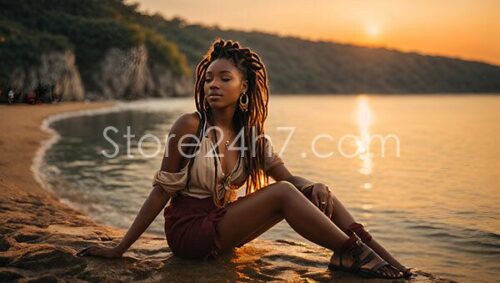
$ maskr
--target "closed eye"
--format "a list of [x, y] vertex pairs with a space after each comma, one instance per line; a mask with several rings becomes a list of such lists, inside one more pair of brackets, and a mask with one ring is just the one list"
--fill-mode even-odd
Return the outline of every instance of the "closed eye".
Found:
[[[230, 78], [222, 78], [221, 80], [225, 82], [229, 81], [232, 79]], [[212, 81], [212, 78], [208, 77], [209, 78], [205, 78], [205, 82], [209, 82]]]

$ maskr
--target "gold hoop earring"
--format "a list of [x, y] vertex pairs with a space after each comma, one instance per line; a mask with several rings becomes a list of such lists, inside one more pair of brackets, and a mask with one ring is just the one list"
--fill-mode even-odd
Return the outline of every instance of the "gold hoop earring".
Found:
[[[249, 99], [247, 93], [242, 93], [239, 98], [239, 107], [243, 112], [247, 112], [248, 110]], [[243, 98], [244, 96], [244, 100]]]

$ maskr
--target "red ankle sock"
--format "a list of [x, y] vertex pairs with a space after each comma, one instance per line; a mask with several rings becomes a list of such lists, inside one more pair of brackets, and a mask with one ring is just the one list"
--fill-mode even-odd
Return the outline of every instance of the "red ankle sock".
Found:
[[364, 243], [367, 243], [371, 241], [372, 237], [364, 228], [364, 227], [362, 224], [354, 222], [348, 227], [348, 231], [354, 232]]
[[357, 246], [356, 243], [359, 239], [356, 235], [352, 234], [351, 234], [349, 239], [345, 241], [339, 251], [341, 253], [345, 251], [351, 250], [353, 248]]

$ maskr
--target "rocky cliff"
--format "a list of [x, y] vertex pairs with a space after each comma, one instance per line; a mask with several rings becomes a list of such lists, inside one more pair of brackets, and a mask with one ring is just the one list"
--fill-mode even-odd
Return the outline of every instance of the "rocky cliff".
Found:
[[62, 94], [65, 100], [73, 101], [84, 99], [84, 90], [79, 71], [75, 64], [75, 55], [70, 51], [53, 52], [40, 55], [39, 65], [24, 67], [18, 67], [14, 69], [10, 75], [9, 81], [9, 85], [16, 90], [21, 93], [21, 99], [30, 91], [35, 90], [39, 85], [54, 87], [52, 92]]
[[87, 90], [86, 98], [93, 100], [112, 99], [137, 99], [149, 97], [156, 97], [179, 96], [188, 95], [191, 90], [191, 81], [188, 77], [175, 75], [169, 68], [161, 64], [156, 63], [144, 45], [142, 45], [125, 50], [115, 48], [109, 49], [91, 77], [92, 81], [89, 83], [92, 87]]
[[64, 100], [82, 100], [137, 99], [147, 97], [182, 96], [190, 93], [192, 86], [192, 71], [188, 66], [185, 56], [168, 36], [157, 32], [137, 22], [132, 15], [138, 14], [134, 6], [129, 6], [120, 1], [30, 0], [16, 2], [0, 0], [0, 87], [4, 93], [13, 88], [21, 100], [33, 90], [43, 98], [46, 93], [62, 95]]
[[192, 83], [189, 77], [175, 75], [170, 68], [154, 62], [144, 44], [124, 50], [116, 48], [109, 49], [101, 61], [96, 63], [96, 68], [92, 71], [91, 80], [85, 88], [79, 70], [75, 63], [75, 56], [72, 51], [54, 52], [40, 55], [39, 65], [15, 68], [11, 73], [8, 84], [14, 89], [21, 94], [20, 99], [23, 100], [27, 93], [41, 86], [49, 87], [55, 93], [61, 94], [65, 101], [98, 100], [127, 100], [151, 97], [184, 96], [189, 94], [192, 88]]

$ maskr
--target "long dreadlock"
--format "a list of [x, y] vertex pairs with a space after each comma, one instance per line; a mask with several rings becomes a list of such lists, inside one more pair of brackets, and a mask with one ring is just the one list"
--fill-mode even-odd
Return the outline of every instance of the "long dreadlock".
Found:
[[[265, 172], [264, 168], [265, 160], [265, 139], [259, 138], [255, 140], [251, 137], [260, 137], [264, 136], [264, 124], [267, 117], [269, 92], [266, 68], [259, 56], [248, 48], [242, 48], [238, 42], [229, 40], [217, 39], [213, 43], [207, 53], [196, 67], [195, 98], [196, 107], [198, 112], [202, 113], [202, 123], [205, 118], [213, 124], [213, 116], [206, 102], [204, 88], [206, 71], [210, 64], [217, 59], [223, 58], [231, 61], [242, 73], [244, 79], [248, 80], [248, 111], [244, 112], [237, 106], [233, 119], [233, 126], [236, 132], [243, 130], [244, 144], [247, 148], [243, 155], [244, 155], [248, 176], [246, 183], [246, 194], [249, 194], [267, 185], [269, 181], [269, 177]], [[214, 201], [217, 206], [224, 206], [224, 201], [215, 196]], [[189, 187], [190, 173], [193, 162], [188, 162], [188, 185]], [[217, 165], [216, 167], [215, 176], [217, 176]], [[198, 129], [198, 136], [201, 130]], [[251, 145], [255, 142], [255, 147]]]

